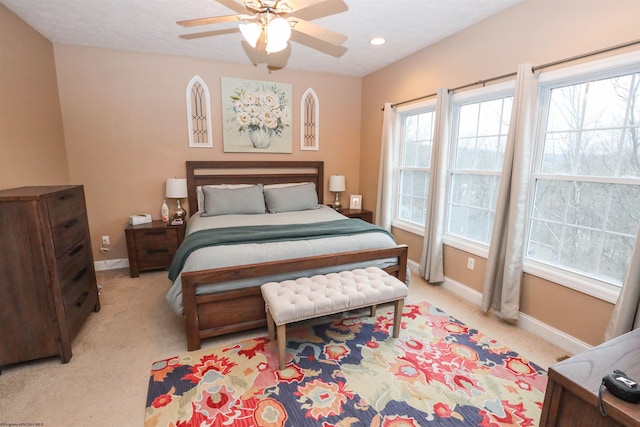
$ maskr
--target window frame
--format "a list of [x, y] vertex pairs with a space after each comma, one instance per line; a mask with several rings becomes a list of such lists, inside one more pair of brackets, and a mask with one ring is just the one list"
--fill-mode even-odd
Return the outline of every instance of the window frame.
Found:
[[451, 203], [452, 179], [454, 173], [463, 173], [467, 171], [478, 174], [496, 176], [500, 179], [502, 175], [502, 166], [498, 172], [491, 172], [475, 169], [454, 169], [453, 165], [458, 144], [458, 139], [460, 108], [466, 105], [510, 97], [514, 98], [515, 86], [515, 79], [492, 85], [453, 94], [451, 100], [451, 106], [452, 112], [451, 121], [450, 144], [447, 165], [447, 173], [444, 226], [443, 242], [449, 246], [486, 258], [488, 257], [490, 242], [486, 244], [481, 242], [447, 232], [450, 208]]
[[[404, 118], [409, 115], [414, 115], [424, 113], [433, 113], [435, 121], [437, 99], [435, 98], [406, 106], [397, 107], [396, 112], [396, 124], [395, 128], [394, 141], [397, 141], [394, 148], [394, 155], [397, 160], [394, 165], [393, 180], [393, 208], [391, 225], [396, 228], [424, 237], [425, 233], [425, 227], [415, 223], [398, 217], [399, 210], [400, 176], [404, 151], [404, 140], [403, 136], [404, 126]], [[429, 168], [418, 168], [425, 171], [431, 176], [432, 168], [432, 162], [431, 161]], [[432, 142], [431, 153], [431, 158], [433, 161], [433, 144]], [[425, 220], [425, 225], [428, 220], [428, 211]], [[425, 201], [429, 201], [428, 193]]]
[[[538, 85], [538, 112], [534, 135], [533, 158], [530, 173], [530, 184], [528, 190], [528, 207], [526, 229], [525, 254], [523, 252], [523, 271], [554, 283], [611, 303], [615, 303], [621, 289], [619, 285], [559, 266], [549, 264], [527, 257], [526, 253], [529, 243], [531, 223], [534, 205], [536, 182], [540, 178], [547, 179], [576, 180], [576, 175], [570, 175], [542, 173], [541, 164], [544, 148], [544, 136], [546, 129], [546, 120], [550, 103], [550, 97], [552, 89], [578, 84], [587, 81], [610, 78], [620, 75], [640, 72], [640, 56], [632, 52], [557, 70], [540, 74]], [[614, 181], [618, 183], [638, 183], [638, 179], [630, 180], [622, 177], [602, 179], [596, 176], [578, 176], [578, 180], [596, 183]]]

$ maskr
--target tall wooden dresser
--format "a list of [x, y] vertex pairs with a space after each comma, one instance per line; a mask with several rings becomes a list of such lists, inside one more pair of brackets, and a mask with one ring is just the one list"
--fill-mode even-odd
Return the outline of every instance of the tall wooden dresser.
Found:
[[33, 186], [0, 191], [0, 366], [45, 357], [58, 355], [64, 364], [72, 357], [71, 343], [90, 313], [100, 309], [95, 272], [93, 262], [83, 186]]

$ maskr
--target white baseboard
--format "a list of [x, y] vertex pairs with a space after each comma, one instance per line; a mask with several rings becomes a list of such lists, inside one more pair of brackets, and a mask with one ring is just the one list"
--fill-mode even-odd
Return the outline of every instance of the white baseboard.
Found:
[[96, 271], [113, 270], [111, 269], [129, 268], [129, 262], [128, 258], [122, 258], [120, 259], [106, 260], [98, 261], [94, 261], [94, 267]]
[[[524, 313], [520, 312], [517, 326], [531, 333], [544, 339], [550, 343], [559, 347], [571, 354], [577, 354], [593, 347], [573, 337]], [[446, 277], [444, 282], [441, 286], [446, 289], [477, 306], [481, 306], [482, 295], [481, 293], [466, 286], [452, 279]]]

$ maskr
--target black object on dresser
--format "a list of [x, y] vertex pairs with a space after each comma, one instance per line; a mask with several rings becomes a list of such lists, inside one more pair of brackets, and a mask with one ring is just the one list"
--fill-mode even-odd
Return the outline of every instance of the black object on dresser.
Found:
[[72, 356], [71, 343], [92, 311], [99, 311], [100, 307], [88, 225], [83, 186], [31, 186], [0, 191], [0, 366], [46, 357], [58, 355], [63, 363], [67, 363]]

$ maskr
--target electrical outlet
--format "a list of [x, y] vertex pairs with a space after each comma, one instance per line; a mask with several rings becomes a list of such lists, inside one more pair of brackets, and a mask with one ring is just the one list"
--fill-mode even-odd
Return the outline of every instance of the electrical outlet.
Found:
[[470, 270], [474, 270], [475, 264], [475, 259], [471, 257], [468, 257], [467, 264], [467, 268]]
[[104, 235], [103, 237], [102, 235], [102, 245], [106, 245], [104, 246], [110, 245], [110, 240], [108, 235]]

